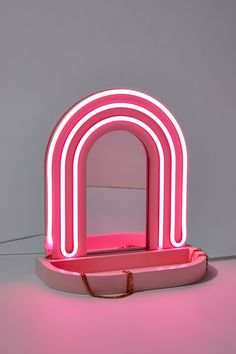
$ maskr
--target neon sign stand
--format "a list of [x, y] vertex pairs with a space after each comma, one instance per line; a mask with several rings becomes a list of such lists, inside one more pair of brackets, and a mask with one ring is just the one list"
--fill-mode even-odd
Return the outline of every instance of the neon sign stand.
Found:
[[[36, 262], [36, 274], [49, 286], [60, 290], [83, 294], [127, 294], [136, 291], [183, 285], [195, 282], [204, 277], [207, 264], [206, 254], [198, 248], [186, 245], [186, 210], [187, 188], [187, 152], [184, 136], [176, 120], [167, 108], [157, 100], [143, 93], [126, 89], [113, 89], [93, 94], [77, 103], [67, 111], [55, 128], [48, 144], [45, 161], [46, 207], [46, 228], [45, 245], [46, 257], [37, 257]], [[125, 234], [86, 236], [86, 163], [89, 150], [95, 141], [104, 134], [116, 130], [126, 130], [135, 135], [145, 147], [147, 158], [147, 234]], [[146, 248], [141, 248], [146, 241]]]

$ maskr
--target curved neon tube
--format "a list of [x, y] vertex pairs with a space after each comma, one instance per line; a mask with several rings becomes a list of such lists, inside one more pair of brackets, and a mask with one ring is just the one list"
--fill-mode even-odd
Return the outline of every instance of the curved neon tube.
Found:
[[163, 245], [163, 227], [164, 193], [164, 155], [162, 147], [160, 142], [156, 135], [150, 127], [144, 123], [134, 118], [128, 117], [120, 116], [118, 117], [113, 117], [105, 119], [96, 124], [89, 129], [84, 135], [80, 141], [76, 149], [73, 162], [73, 239], [74, 247], [72, 252], [68, 253], [65, 248], [65, 233], [61, 238], [61, 250], [62, 254], [66, 257], [73, 257], [77, 253], [78, 249], [78, 190], [78, 166], [80, 153], [84, 145], [91, 134], [98, 129], [106, 124], [119, 121], [123, 121], [130, 122], [137, 125], [141, 127], [151, 136], [155, 143], [157, 147], [159, 153], [160, 161], [160, 184], [159, 191], [160, 189], [159, 208], [159, 242]]
[[181, 144], [182, 152], [183, 156], [183, 160], [182, 203], [182, 238], [180, 242], [176, 242], [173, 233], [171, 233], [171, 242], [173, 246], [178, 247], [182, 246], [186, 240], [186, 210], [187, 188], [187, 152], [185, 140], [182, 132], [177, 122], [174, 117], [164, 105], [155, 99], [143, 93], [132, 90], [120, 89], [114, 89], [116, 90], [111, 90], [97, 93], [87, 98], [80, 102], [69, 111], [61, 121], [55, 131], [52, 137], [48, 151], [47, 160], [47, 206], [48, 204], [47, 213], [47, 238], [48, 248], [52, 247], [53, 240], [52, 233], [52, 160], [55, 147], [58, 138], [63, 129], [72, 116], [80, 109], [89, 103], [97, 99], [108, 96], [118, 94], [122, 94], [131, 95], [142, 98], [150, 102], [162, 110], [170, 120], [174, 126], [178, 134]]
[[[169, 144], [171, 152], [171, 162], [172, 166], [171, 171], [171, 221], [170, 234], [174, 240], [175, 224], [175, 195], [176, 193], [175, 188], [176, 180], [175, 182], [176, 168], [176, 159], [174, 145], [171, 137], [168, 131], [162, 122], [155, 115], [144, 108], [133, 104], [123, 103], [116, 103], [102, 106], [90, 112], [79, 121], [73, 128], [68, 136], [64, 145], [62, 153], [60, 169], [61, 181], [60, 185], [61, 205], [61, 251], [64, 256], [68, 257], [72, 257], [74, 255], [74, 251], [72, 256], [66, 252], [65, 245], [65, 222], [66, 224], [65, 215], [65, 174], [66, 158], [69, 146], [76, 132], [80, 129], [83, 124], [95, 115], [106, 110], [114, 108], [129, 108], [143, 113], [148, 116], [156, 122], [161, 128], [165, 134]], [[78, 246], [78, 237], [78, 233], [73, 233], [74, 245]], [[160, 237], [159, 246], [161, 249], [163, 246], [163, 237]], [[74, 222], [76, 222], [78, 216], [75, 215]]]

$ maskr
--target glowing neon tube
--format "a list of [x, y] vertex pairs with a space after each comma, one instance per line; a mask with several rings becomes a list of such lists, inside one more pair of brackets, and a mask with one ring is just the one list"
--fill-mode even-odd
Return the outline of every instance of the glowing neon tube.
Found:
[[[186, 205], [187, 183], [187, 154], [185, 141], [181, 130], [171, 113], [159, 102], [153, 98], [142, 93], [130, 90], [123, 90], [120, 89], [116, 90], [112, 90], [99, 93], [91, 96], [79, 103], [71, 109], [61, 121], [55, 130], [48, 150], [47, 161], [47, 202], [48, 206], [47, 225], [47, 237], [49, 248], [52, 246], [52, 171], [52, 160], [56, 142], [66, 124], [76, 112], [87, 104], [99, 98], [117, 94], [122, 94], [140, 97], [152, 103], [162, 110], [170, 120], [176, 129], [181, 144], [183, 160], [182, 192], [182, 238], [180, 242], [176, 242], [174, 233], [175, 225], [175, 183], [176, 165], [175, 148], [171, 137], [164, 123], [162, 122], [151, 112], [142, 107], [135, 105], [122, 103], [118, 104], [112, 104], [100, 107], [87, 115], [88, 119], [91, 114], [105, 110], [105, 109], [117, 107], [124, 107], [131, 108], [144, 113], [157, 122], [167, 138], [171, 152], [172, 171], [171, 178], [171, 216], [170, 239], [172, 246], [179, 247], [185, 243], [186, 237]], [[66, 154], [69, 146], [70, 140], [67, 140], [63, 149], [61, 164], [61, 178], [64, 174], [64, 166], [66, 158]], [[64, 208], [65, 210], [65, 205], [62, 201], [61, 217], [62, 235], [63, 233], [63, 228], [65, 224], [65, 220], [62, 219], [65, 218]], [[76, 126], [77, 128], [74, 127], [70, 134], [70, 136], [76, 132], [79, 127], [78, 124], [82, 125], [85, 121], [85, 117], [83, 117]], [[63, 200], [65, 184], [61, 182], [61, 194]], [[161, 240], [158, 245], [161, 246]]]
[[[84, 135], [78, 145], [74, 156], [73, 167], [73, 242], [74, 246], [73, 251], [69, 253], [66, 251], [65, 228], [63, 228], [63, 232], [61, 235], [61, 250], [62, 254], [66, 257], [73, 257], [77, 253], [78, 249], [78, 197], [78, 182], [79, 184], [78, 175], [78, 167], [80, 152], [87, 140], [90, 136], [94, 132], [101, 127], [109, 123], [121, 121], [129, 122], [137, 125], [141, 127], [151, 136], [155, 143], [157, 147], [159, 153], [160, 161], [160, 185], [159, 189], [160, 193], [159, 204], [159, 238], [161, 245], [163, 242], [163, 221], [164, 199], [164, 155], [162, 147], [160, 142], [155, 133], [144, 123], [134, 118], [121, 116], [123, 117], [113, 117], [105, 119], [96, 124], [89, 129]], [[64, 181], [61, 183], [65, 183]], [[64, 223], [64, 217], [63, 220]]]

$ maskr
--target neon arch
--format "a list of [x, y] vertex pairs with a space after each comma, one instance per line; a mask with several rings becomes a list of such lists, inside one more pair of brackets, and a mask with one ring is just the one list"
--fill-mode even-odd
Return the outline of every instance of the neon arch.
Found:
[[[151, 235], [158, 233], [159, 238], [155, 237], [149, 238], [149, 249], [157, 249], [157, 241], [163, 245], [163, 213], [164, 195], [163, 191], [164, 183], [164, 156], [162, 147], [159, 140], [155, 136], [154, 131], [147, 132], [147, 137], [137, 128], [141, 128], [147, 131], [148, 126], [131, 117], [110, 117], [101, 121], [88, 130], [81, 140], [76, 149], [75, 156], [73, 163], [73, 172], [75, 173], [73, 178], [74, 190], [76, 189], [77, 185], [76, 181], [78, 181], [83, 178], [83, 172], [85, 169], [88, 151], [92, 143], [97, 140], [98, 137], [110, 130], [114, 130], [114, 123], [118, 123], [116, 129], [120, 130], [123, 129], [127, 130], [135, 134], [141, 141], [149, 153], [158, 151], [159, 159], [158, 163], [160, 170], [160, 175], [158, 187], [159, 187], [159, 203], [155, 203], [155, 200], [148, 204], [156, 204], [152, 207], [156, 212], [156, 216], [159, 217], [160, 223], [159, 221], [158, 231], [150, 232]], [[157, 171], [153, 171], [151, 185], [150, 192], [157, 188], [156, 187]], [[74, 219], [78, 210], [78, 206], [76, 195], [78, 191], [73, 194], [73, 201], [77, 207], [73, 208], [74, 214], [75, 212]], [[78, 177], [77, 170], [80, 154], [84, 162], [80, 169], [80, 178]], [[83, 143], [88, 141], [88, 148], [84, 147], [85, 153], [83, 157]], [[148, 141], [149, 135], [153, 136], [153, 142]], [[149, 228], [153, 229], [152, 221], [150, 222]], [[77, 228], [73, 234], [74, 236], [78, 233]], [[85, 189], [85, 184], [79, 189], [81, 190]], [[83, 250], [82, 255], [86, 254], [86, 249]], [[85, 205], [81, 205], [82, 209], [85, 209]], [[77, 186], [81, 186], [79, 182]], [[103, 129], [106, 125], [106, 130]], [[85, 222], [85, 216], [84, 218], [84, 224]], [[147, 218], [151, 221], [151, 218]]]
[[86, 234], [84, 209], [85, 201], [85, 177], [84, 168], [88, 151], [94, 141], [108, 130], [121, 129], [128, 130], [139, 138], [146, 148], [149, 161], [149, 178], [148, 183], [149, 205], [148, 249], [152, 250], [160, 248], [177, 248], [185, 246], [186, 238], [186, 209], [187, 187], [187, 153], [185, 141], [181, 129], [173, 116], [165, 106], [155, 99], [143, 93], [131, 90], [115, 89], [97, 93], [75, 104], [62, 118], [54, 130], [48, 145], [46, 157], [46, 240], [45, 245], [47, 254], [55, 258], [68, 258], [86, 256], [85, 238]]

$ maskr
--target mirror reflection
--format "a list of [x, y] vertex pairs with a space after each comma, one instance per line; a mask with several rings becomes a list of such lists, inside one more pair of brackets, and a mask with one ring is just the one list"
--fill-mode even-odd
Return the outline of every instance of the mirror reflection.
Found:
[[[97, 140], [92, 147], [88, 155], [87, 164], [87, 236], [88, 252], [120, 251], [129, 249], [130, 250], [146, 248], [146, 155], [145, 150], [141, 142], [131, 133], [124, 131], [114, 131], [104, 135]], [[89, 240], [97, 235], [104, 235], [104, 242], [100, 242], [91, 248]]]

